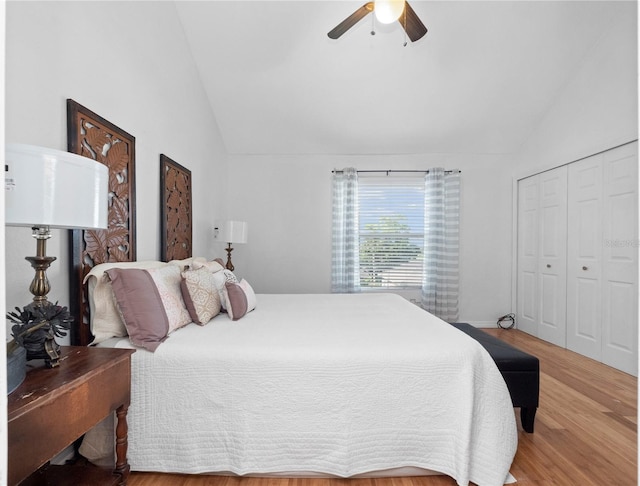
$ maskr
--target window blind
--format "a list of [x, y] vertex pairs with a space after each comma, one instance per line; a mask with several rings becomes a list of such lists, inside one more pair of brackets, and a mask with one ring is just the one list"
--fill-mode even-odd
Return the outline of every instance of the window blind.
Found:
[[362, 288], [402, 289], [413, 288], [420, 288], [422, 284], [424, 236], [424, 175], [418, 174], [412, 176], [360, 176], [358, 182], [359, 214], [360, 282]]

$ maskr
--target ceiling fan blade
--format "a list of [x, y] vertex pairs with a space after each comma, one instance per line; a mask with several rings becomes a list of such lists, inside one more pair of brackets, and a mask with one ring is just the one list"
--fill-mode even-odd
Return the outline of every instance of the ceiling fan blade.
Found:
[[427, 33], [427, 29], [407, 1], [405, 3], [405, 10], [398, 20], [406, 32], [410, 40], [414, 42], [420, 39]]
[[348, 17], [339, 24], [327, 34], [329, 38], [333, 39], [337, 39], [364, 17], [373, 11], [374, 2], [368, 2], [361, 7]]

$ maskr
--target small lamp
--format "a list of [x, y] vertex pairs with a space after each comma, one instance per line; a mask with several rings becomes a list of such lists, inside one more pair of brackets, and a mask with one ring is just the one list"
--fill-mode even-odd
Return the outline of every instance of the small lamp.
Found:
[[228, 256], [226, 264], [226, 269], [233, 271], [234, 267], [231, 260], [231, 252], [233, 251], [232, 244], [233, 243], [243, 244], [248, 242], [248, 225], [246, 222], [238, 221], [227, 221], [223, 223], [220, 235], [220, 240], [227, 242], [228, 246], [226, 249]]
[[56, 257], [46, 255], [46, 242], [51, 237], [50, 228], [77, 229], [107, 229], [108, 196], [108, 170], [107, 166], [86, 157], [53, 149], [21, 144], [6, 144], [5, 165], [5, 224], [11, 226], [27, 226], [32, 228], [33, 236], [36, 240], [36, 256], [26, 258], [35, 270], [35, 275], [29, 289], [33, 295], [33, 306], [44, 307], [48, 305], [47, 295], [50, 289], [50, 285], [46, 275], [47, 270]]

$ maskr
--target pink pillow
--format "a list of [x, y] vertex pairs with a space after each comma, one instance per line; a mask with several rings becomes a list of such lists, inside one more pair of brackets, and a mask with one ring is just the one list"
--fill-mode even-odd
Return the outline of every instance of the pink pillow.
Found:
[[227, 313], [232, 320], [238, 320], [256, 307], [256, 299], [255, 294], [252, 288], [246, 280], [242, 279], [241, 283], [226, 282], [225, 287], [225, 298], [227, 302]]
[[169, 321], [162, 305], [160, 295], [149, 273], [144, 270], [136, 269], [123, 269], [115, 268], [106, 271], [110, 279], [114, 295], [122, 318], [125, 324], [131, 343], [153, 352], [167, 337], [169, 330]]
[[173, 265], [168, 265], [160, 268], [147, 270], [137, 269], [126, 269], [114, 268], [106, 272], [111, 280], [114, 294], [121, 315], [131, 341], [135, 345], [154, 351], [169, 333], [191, 322], [191, 318], [184, 302], [180, 288], [181, 278], [180, 267]]
[[247, 299], [245, 294], [239, 284], [228, 282], [225, 285], [225, 291], [227, 303], [227, 312], [230, 318], [235, 321], [243, 317], [247, 311]]

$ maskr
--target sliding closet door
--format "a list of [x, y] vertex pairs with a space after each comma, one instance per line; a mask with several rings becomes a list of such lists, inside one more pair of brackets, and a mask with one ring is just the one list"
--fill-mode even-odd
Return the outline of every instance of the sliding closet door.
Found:
[[569, 165], [568, 242], [567, 336], [567, 348], [597, 360], [601, 360], [601, 322], [602, 318], [601, 299], [601, 269], [602, 247], [601, 207], [602, 203], [602, 155], [597, 155]]
[[640, 245], [638, 223], [638, 143], [634, 142], [522, 180], [518, 181], [517, 324], [519, 329], [548, 341], [637, 376], [638, 370], [638, 249]]
[[569, 165], [567, 308], [567, 348], [634, 375], [638, 372], [638, 168], [637, 143], [631, 143]]
[[567, 170], [565, 166], [518, 181], [518, 216], [517, 323], [519, 329], [550, 342], [564, 347], [566, 339], [566, 247], [567, 235], [566, 231], [567, 207]]
[[540, 174], [539, 230], [538, 285], [539, 308], [538, 315], [538, 337], [559, 346], [566, 347], [566, 285], [567, 219], [567, 167], [565, 166]]
[[637, 376], [638, 366], [637, 344], [638, 340], [638, 203], [637, 185], [638, 169], [637, 142], [610, 151], [604, 154], [603, 161], [604, 182], [603, 193], [603, 266], [602, 285], [603, 289], [602, 310], [602, 362]]
[[539, 194], [539, 176], [533, 176], [518, 182], [518, 215], [517, 270], [517, 315], [516, 320], [518, 329], [535, 336], [538, 336], [538, 285], [537, 281], [538, 269], [538, 224]]

